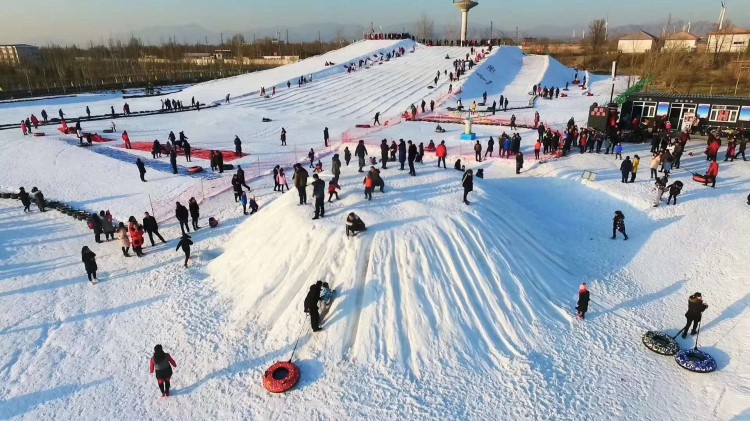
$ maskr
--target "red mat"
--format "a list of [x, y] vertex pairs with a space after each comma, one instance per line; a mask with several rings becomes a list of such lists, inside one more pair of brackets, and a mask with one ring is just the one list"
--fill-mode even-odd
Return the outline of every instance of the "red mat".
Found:
[[[191, 149], [191, 157], [201, 159], [210, 160], [210, 150], [206, 150], [193, 147]], [[153, 142], [130, 142], [133, 149], [150, 153], [153, 147]], [[240, 158], [232, 151], [222, 150], [223, 155], [223, 159], [225, 163], [231, 162]], [[180, 156], [184, 156], [184, 154], [179, 148], [177, 154]], [[124, 148], [124, 142], [120, 147]], [[164, 150], [161, 155], [165, 155]], [[245, 157], [247, 154], [243, 154]]]

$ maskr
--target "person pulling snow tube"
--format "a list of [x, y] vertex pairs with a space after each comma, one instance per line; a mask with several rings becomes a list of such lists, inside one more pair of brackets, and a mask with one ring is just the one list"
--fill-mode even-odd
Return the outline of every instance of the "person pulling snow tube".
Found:
[[670, 356], [678, 353], [679, 347], [675, 339], [665, 333], [656, 331], [648, 331], [642, 336], [642, 341], [645, 346], [652, 351], [662, 355], [666, 355]]
[[288, 362], [277, 362], [266, 370], [264, 377], [264, 386], [270, 393], [283, 393], [293, 388], [298, 382], [300, 378], [300, 370], [294, 363]]
[[695, 348], [693, 349], [683, 350], [678, 352], [675, 356], [675, 361], [682, 367], [690, 371], [700, 373], [709, 373], [715, 371], [718, 367], [714, 358], [709, 354]]
[[203, 171], [203, 168], [200, 166], [192, 166], [188, 168], [188, 172], [191, 173], [199, 173]]

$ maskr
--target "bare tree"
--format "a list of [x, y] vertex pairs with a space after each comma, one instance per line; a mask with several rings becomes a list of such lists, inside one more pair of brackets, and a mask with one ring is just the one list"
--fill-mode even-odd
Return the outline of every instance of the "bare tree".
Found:
[[415, 32], [418, 39], [423, 40], [431, 40], [433, 36], [434, 32], [434, 21], [426, 14], [422, 14], [415, 26]]
[[605, 44], [606, 40], [607, 22], [603, 19], [598, 19], [590, 22], [588, 28], [588, 42], [591, 47], [594, 54], [598, 53]]
[[334, 42], [339, 46], [341, 46], [345, 44], [346, 43], [346, 39], [344, 30], [343, 26], [337, 26], [335, 34], [335, 38]]

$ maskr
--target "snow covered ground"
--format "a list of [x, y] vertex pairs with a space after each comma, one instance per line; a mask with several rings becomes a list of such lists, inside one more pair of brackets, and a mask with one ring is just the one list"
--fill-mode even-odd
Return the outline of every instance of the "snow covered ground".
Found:
[[[580, 154], [543, 163], [533, 161], [534, 132], [521, 129], [526, 162], [523, 173], [515, 176], [513, 161], [494, 158], [476, 164], [470, 144], [458, 141], [461, 126], [446, 124], [447, 133], [434, 134], [434, 123], [402, 122], [397, 117], [413, 103], [447, 98], [445, 77], [431, 90], [432, 77], [469, 49], [416, 46], [415, 53], [350, 74], [325, 68], [324, 61], [343, 63], [409, 43], [368, 41], [290, 66], [199, 85], [180, 92], [182, 100], [196, 94], [204, 101], [216, 101], [231, 91], [234, 101], [211, 110], [115, 120], [135, 140], [165, 139], [169, 130], [185, 130], [194, 147], [230, 149], [236, 133], [250, 155], [241, 159], [262, 210], [245, 218], [227, 190], [231, 173], [204, 178], [183, 175], [174, 175], [144, 153], [121, 150], [116, 142], [85, 148], [70, 145], [70, 137], [23, 138], [19, 130], [0, 131], [0, 191], [39, 186], [48, 198], [57, 198], [89, 210], [110, 209], [119, 220], [154, 209], [169, 244], [146, 248], [144, 258], [123, 257], [116, 243], [95, 244], [86, 225], [56, 212], [23, 214], [18, 202], [0, 198], [0, 329], [0, 419], [510, 419], [750, 419], [750, 354], [750, 291], [747, 204], [750, 170], [745, 162], [722, 163], [716, 190], [692, 182], [690, 171], [705, 172], [702, 140], [691, 141], [681, 169], [673, 174], [686, 184], [677, 206], [652, 207], [653, 187], [648, 178], [648, 146], [626, 145], [625, 154], [642, 156], [636, 184], [619, 183], [619, 161], [607, 154]], [[447, 140], [449, 168], [458, 156], [470, 168], [484, 168], [485, 179], [476, 179], [471, 207], [461, 204], [460, 171], [438, 169], [431, 153], [413, 178], [392, 164], [382, 173], [387, 189], [364, 201], [361, 176], [354, 164], [343, 168], [341, 199], [327, 206], [325, 219], [311, 222], [312, 206], [297, 206], [296, 193], [273, 193], [265, 164], [275, 162], [287, 168], [313, 147], [330, 169], [330, 156], [362, 138], [374, 156], [380, 139]], [[464, 104], [480, 98], [487, 85], [490, 102], [503, 94], [516, 101], [538, 83], [562, 86], [574, 73], [547, 56], [524, 55], [516, 48], [498, 48], [458, 84]], [[698, 345], [717, 359], [720, 370], [706, 375], [693, 374], [642, 347], [640, 336], [651, 328], [674, 334], [683, 326], [688, 295], [700, 290], [708, 302]], [[537, 100], [535, 109], [514, 110], [520, 121], [539, 111], [544, 122], [561, 127], [571, 116], [583, 123], [591, 101], [607, 102], [612, 81], [596, 76], [590, 89], [594, 96], [573, 95], [551, 101]], [[174, 200], [201, 199], [201, 225], [212, 215], [222, 221], [217, 229], [202, 228], [195, 234], [192, 267], [181, 268], [181, 252], [173, 251], [180, 231], [173, 216]], [[105, 96], [80, 97], [0, 105], [0, 122], [16, 121], [44, 106], [52, 116], [60, 106], [74, 114], [120, 106], [124, 100]], [[313, 335], [301, 309], [308, 286], [318, 279], [329, 281], [339, 292], [321, 332]], [[262, 388], [263, 371], [275, 361], [288, 360], [299, 337], [294, 359], [303, 372], [300, 384], [286, 395], [271, 395]], [[172, 397], [162, 400], [147, 368], [151, 350], [159, 342], [176, 360]], [[97, 254], [101, 283], [89, 286], [78, 254], [85, 244]], [[589, 284], [593, 299], [585, 322], [575, 320], [574, 309], [580, 282]], [[353, 210], [363, 218], [370, 230], [352, 240], [344, 237], [344, 216]], [[623, 210], [630, 240], [610, 241], [612, 213]], [[349, 132], [355, 124], [369, 123], [376, 110], [390, 126]], [[481, 141], [508, 131], [508, 127], [474, 126]], [[150, 165], [146, 183], [140, 183], [133, 161], [139, 155]], [[286, 90], [286, 80], [313, 73], [313, 83]], [[274, 98], [260, 98], [254, 91], [283, 84]], [[335, 141], [328, 149], [322, 146], [322, 128], [328, 126]], [[154, 108], [153, 98], [130, 101], [131, 108]], [[284, 126], [289, 133], [289, 147], [279, 147], [278, 132]], [[581, 184], [583, 170], [597, 171], [597, 182]], [[84, 127], [100, 131], [108, 122], [84, 122]], [[694, 346], [689, 336], [680, 346]]]

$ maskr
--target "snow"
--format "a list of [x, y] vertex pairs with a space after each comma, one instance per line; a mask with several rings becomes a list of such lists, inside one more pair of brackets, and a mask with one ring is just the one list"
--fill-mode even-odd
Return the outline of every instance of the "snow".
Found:
[[[526, 165], [516, 176], [513, 162], [495, 157], [476, 163], [471, 145], [457, 140], [463, 126], [445, 123], [446, 134], [434, 133], [434, 123], [404, 122], [398, 117], [409, 105], [436, 99], [440, 113], [459, 96], [447, 94], [447, 77], [429, 90], [433, 77], [469, 49], [417, 45], [414, 53], [349, 74], [322, 66], [326, 60], [340, 64], [409, 43], [398, 41], [366, 41], [290, 66], [193, 86], [176, 95], [215, 101], [232, 91], [232, 103], [207, 110], [114, 120], [135, 141], [164, 140], [169, 130], [184, 130], [195, 147], [230, 150], [236, 133], [250, 155], [240, 159], [262, 210], [246, 218], [227, 190], [232, 172], [187, 178], [184, 159], [180, 158], [181, 175], [172, 175], [146, 153], [121, 149], [118, 141], [79, 149], [71, 136], [53, 135], [25, 139], [17, 129], [0, 132], [0, 191], [37, 186], [47, 195], [89, 210], [110, 209], [119, 221], [154, 210], [167, 245], [146, 246], [144, 258], [123, 257], [118, 243], [95, 244], [86, 225], [56, 212], [23, 214], [18, 202], [0, 198], [0, 329], [0, 419], [396, 419], [747, 419], [750, 413], [746, 349], [750, 343], [748, 250], [744, 241], [750, 171], [744, 162], [723, 163], [716, 189], [693, 183], [690, 171], [705, 171], [704, 140], [692, 140], [674, 177], [686, 183], [677, 206], [653, 207], [652, 183], [648, 180], [648, 145], [626, 145], [624, 154], [642, 158], [636, 184], [619, 183], [619, 160], [605, 154], [585, 154], [537, 163], [533, 158], [534, 130], [520, 129]], [[297, 192], [273, 193], [267, 171], [277, 163], [289, 167], [313, 147], [329, 170], [330, 156], [362, 139], [375, 157], [382, 138], [449, 144], [448, 167], [459, 157], [468, 168], [484, 168], [485, 179], [475, 179], [470, 207], [461, 203], [460, 171], [438, 168], [430, 152], [411, 178], [393, 162], [382, 173], [387, 188], [366, 202], [355, 161], [343, 168], [341, 199], [326, 206], [326, 218], [311, 222], [312, 207], [298, 205]], [[490, 102], [501, 94], [526, 103], [532, 84], [563, 85], [574, 73], [551, 58], [504, 47], [495, 50], [456, 85], [465, 104], [480, 99], [486, 85]], [[684, 322], [687, 297], [700, 290], [708, 302], [698, 346], [715, 357], [720, 370], [706, 375], [693, 374], [643, 347], [640, 335], [655, 328], [674, 335]], [[493, 118], [530, 122], [536, 110], [548, 125], [561, 128], [571, 116], [584, 123], [591, 102], [607, 102], [613, 81], [594, 76], [589, 98], [579, 90], [556, 100], [537, 99], [535, 107], [499, 113]], [[74, 114], [86, 107], [106, 111], [125, 102], [110, 94], [0, 105], [0, 122], [17, 121], [44, 106], [52, 116], [60, 106]], [[218, 228], [195, 232], [192, 267], [182, 269], [182, 253], [174, 251], [180, 230], [173, 216], [174, 203], [191, 197], [201, 200], [201, 226], [211, 215], [222, 221]], [[339, 291], [320, 333], [313, 335], [301, 307], [309, 285], [320, 278]], [[286, 395], [271, 395], [262, 388], [263, 371], [276, 361], [289, 359], [299, 337], [294, 359], [303, 372], [300, 384]], [[162, 400], [146, 365], [157, 342], [176, 358], [172, 397]], [[89, 286], [78, 255], [85, 244], [97, 254], [101, 283]], [[581, 281], [588, 284], [593, 298], [585, 322], [574, 320], [575, 294]], [[344, 220], [349, 211], [358, 213], [370, 228], [355, 238], [345, 238]], [[624, 212], [630, 240], [610, 240], [611, 215], [618, 209]], [[474, 125], [482, 144], [510, 128]], [[389, 126], [351, 131], [354, 124], [369, 123], [377, 110]], [[313, 73], [313, 83], [286, 90], [286, 79]], [[148, 163], [147, 183], [140, 182], [133, 162], [138, 155]], [[132, 109], [159, 108], [153, 97], [129, 101]], [[283, 83], [274, 98], [259, 98], [255, 90]], [[597, 182], [581, 182], [584, 169], [597, 172]], [[279, 128], [289, 131], [288, 147], [278, 145]], [[332, 145], [323, 148], [322, 127], [331, 129]], [[85, 129], [102, 130], [109, 122], [83, 122]], [[683, 349], [694, 346], [693, 337], [677, 339]], [[615, 92], [624, 90], [625, 81], [617, 79]]]

